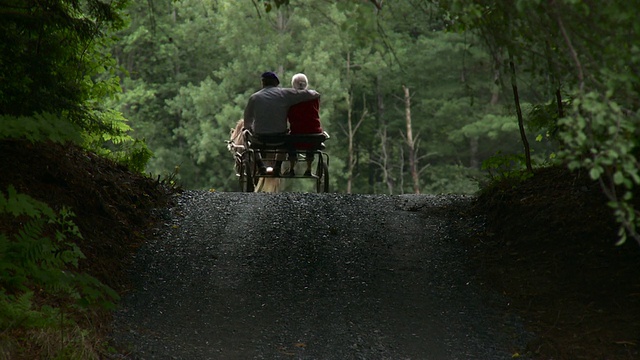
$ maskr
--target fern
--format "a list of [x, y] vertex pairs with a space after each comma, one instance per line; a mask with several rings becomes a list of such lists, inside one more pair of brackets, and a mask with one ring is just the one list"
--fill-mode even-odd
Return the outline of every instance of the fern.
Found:
[[144, 173], [146, 165], [153, 154], [142, 140], [130, 136], [132, 129], [121, 113], [113, 110], [100, 111], [96, 111], [92, 116], [94, 126], [78, 126], [73, 120], [47, 113], [37, 114], [30, 116], [20, 116], [0, 115], [0, 121], [3, 125], [0, 129], [0, 140], [7, 139], [21, 139], [36, 142], [50, 141], [58, 143], [72, 142], [77, 144], [81, 144], [87, 149], [118, 162], [139, 173]]
[[525, 154], [502, 154], [499, 150], [496, 154], [485, 160], [482, 164], [481, 169], [487, 171], [490, 180], [494, 182], [507, 181], [513, 181], [518, 182], [523, 181], [534, 175], [527, 171], [526, 172], [525, 161]]
[[0, 291], [0, 329], [7, 329], [20, 327], [23, 328], [41, 328], [51, 326], [58, 326], [60, 321], [60, 310], [49, 306], [43, 306], [36, 310], [32, 301], [34, 293], [31, 290], [17, 296], [7, 296]]
[[81, 143], [80, 129], [69, 121], [71, 120], [62, 117], [47, 113], [43, 113], [30, 116], [20, 116], [0, 115], [0, 121], [3, 125], [0, 128], [0, 139], [25, 139], [34, 142], [39, 142], [48, 140], [53, 142], [62, 143], [70, 141], [77, 143]]
[[[14, 234], [0, 234], [0, 317], [9, 319], [12, 325], [4, 324], [5, 327], [24, 323], [18, 319], [29, 319], [35, 317], [47, 318], [50, 314], [41, 313], [35, 316], [29, 302], [31, 289], [36, 288], [48, 294], [75, 299], [77, 304], [81, 306], [98, 305], [106, 307], [113, 307], [113, 301], [118, 299], [117, 293], [88, 274], [78, 273], [72, 270], [78, 267], [78, 261], [86, 257], [75, 242], [82, 239], [79, 229], [72, 220], [74, 214], [67, 207], [56, 213], [49, 206], [23, 194], [19, 194], [10, 185], [6, 195], [0, 191], [0, 215], [9, 215], [26, 217], [21, 226]], [[52, 238], [44, 234], [56, 234]]]
[[0, 194], [0, 214], [4, 213], [8, 213], [16, 217], [18, 216], [25, 215], [31, 217], [36, 217], [43, 215], [49, 218], [54, 217], [54, 211], [44, 204], [24, 194], [17, 193], [14, 187], [10, 185], [8, 188], [8, 193], [6, 197], [1, 191]]
[[153, 155], [143, 140], [133, 138], [130, 134], [132, 128], [128, 125], [128, 121], [120, 112], [109, 110], [99, 113], [99, 118], [103, 125], [98, 131], [89, 131], [85, 132], [85, 137], [84, 146], [100, 155], [111, 159], [126, 166], [131, 170], [143, 174], [147, 163]]

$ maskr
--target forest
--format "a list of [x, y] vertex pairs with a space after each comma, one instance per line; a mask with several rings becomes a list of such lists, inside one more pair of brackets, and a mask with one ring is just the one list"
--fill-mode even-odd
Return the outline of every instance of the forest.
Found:
[[[125, 11], [132, 23], [119, 34], [111, 52], [119, 67], [123, 93], [106, 105], [126, 118], [135, 138], [143, 139], [153, 153], [145, 171], [174, 177], [187, 188], [237, 191], [237, 185], [224, 144], [230, 129], [241, 116], [249, 95], [259, 88], [259, 73], [274, 70], [287, 87], [292, 74], [306, 72], [312, 87], [322, 93], [321, 120], [332, 138], [327, 145], [331, 158], [332, 190], [342, 193], [475, 193], [490, 177], [524, 176], [534, 168], [563, 163], [574, 169], [585, 168], [609, 191], [612, 202], [619, 202], [638, 179], [634, 150], [637, 115], [637, 27], [631, 14], [633, 2], [616, 2], [606, 6], [589, 2], [516, 2], [509, 5], [491, 1], [459, 2], [398, 1], [381, 5], [374, 1], [330, 2], [298, 1], [282, 7], [268, 2], [186, 1], [133, 4]], [[633, 209], [617, 204], [621, 217], [631, 218]]]
[[[326, 151], [330, 155], [331, 191], [358, 194], [478, 194], [499, 180], [515, 185], [533, 176], [537, 170], [556, 166], [585, 174], [599, 186], [618, 225], [618, 244], [640, 240], [637, 229], [640, 219], [636, 199], [640, 151], [640, 22], [636, 21], [640, 0], [505, 0], [351, 0], [174, 0], [137, 2], [126, 0], [10, 0], [0, 3], [0, 143], [3, 149], [80, 148], [98, 157], [73, 155], [77, 161], [107, 159], [151, 180], [191, 189], [238, 191], [232, 156], [225, 147], [231, 129], [241, 117], [249, 96], [260, 88], [260, 74], [266, 70], [277, 73], [286, 88], [295, 73], [306, 73], [311, 87], [321, 93], [321, 121], [330, 136]], [[4, 180], [0, 182], [0, 264], [0, 282], [0, 329], [59, 322], [62, 313], [54, 308], [32, 312], [34, 289], [72, 297], [85, 305], [109, 306], [118, 299], [116, 292], [93, 277], [60, 270], [77, 266], [84, 253], [69, 239], [81, 237], [71, 208], [37, 200], [23, 193], [30, 189]], [[312, 191], [311, 183], [287, 182], [284, 191]]]
[[[213, 188], [220, 191], [236, 191], [238, 186], [225, 145], [230, 130], [241, 117], [249, 96], [260, 88], [259, 75], [266, 70], [279, 74], [282, 86], [290, 86], [291, 76], [300, 72], [307, 73], [311, 87], [321, 92], [321, 117], [324, 129], [332, 136], [326, 148], [331, 157], [332, 189], [337, 192], [362, 193], [472, 193], [477, 190], [483, 160], [500, 153], [521, 165], [515, 154], [522, 153], [515, 113], [509, 109], [510, 94], [502, 72], [495, 73], [496, 65], [478, 37], [458, 31], [442, 10], [433, 5], [407, 1], [390, 4], [382, 11], [366, 2], [333, 2], [302, 1], [268, 11], [252, 2], [204, 1], [157, 2], [151, 10], [146, 4], [133, 5], [127, 10], [132, 22], [114, 46], [113, 55], [129, 76], [122, 76], [123, 95], [111, 105], [128, 119], [137, 138], [143, 138], [154, 154], [147, 168], [148, 172], [167, 175], [174, 172], [179, 182], [190, 188]], [[537, 164], [545, 163], [553, 146], [545, 137], [535, 153]], [[530, 111], [537, 88], [522, 90], [522, 107]], [[538, 128], [532, 131], [533, 139], [547, 129]]]
[[[401, 1], [384, 3], [373, 1], [200, 1], [180, 1], [131, 4], [124, 13], [130, 22], [110, 48], [123, 92], [104, 104], [128, 121], [133, 138], [142, 139], [152, 154], [144, 171], [175, 179], [187, 188], [235, 191], [239, 188], [224, 142], [242, 113], [249, 96], [259, 88], [259, 73], [274, 70], [288, 87], [293, 73], [306, 72], [312, 87], [321, 93], [321, 120], [331, 137], [326, 146], [331, 158], [331, 190], [341, 193], [448, 193], [473, 194], [493, 179], [528, 177], [535, 168], [561, 164], [572, 169], [586, 169], [594, 180], [600, 181], [622, 226], [620, 236], [635, 235], [636, 210], [628, 204], [634, 187], [640, 180], [637, 158], [639, 26], [632, 15], [636, 1], [616, 1], [605, 5], [589, 1], [517, 1], [510, 3], [491, 1]], [[285, 190], [309, 190], [293, 182]]]

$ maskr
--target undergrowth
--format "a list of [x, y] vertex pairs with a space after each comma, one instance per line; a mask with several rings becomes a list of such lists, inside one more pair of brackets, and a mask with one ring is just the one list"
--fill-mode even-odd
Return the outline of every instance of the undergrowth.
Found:
[[96, 308], [112, 308], [119, 297], [116, 292], [88, 274], [77, 272], [78, 262], [84, 255], [76, 243], [82, 240], [82, 236], [72, 219], [74, 214], [65, 207], [56, 212], [47, 205], [17, 191], [10, 185], [5, 193], [0, 191], [0, 214], [8, 223], [16, 225], [0, 233], [0, 342], [1, 348], [0, 359], [22, 359], [38, 354], [47, 359], [87, 359], [96, 358], [94, 347], [89, 345], [92, 337], [89, 331], [79, 326], [79, 318]]

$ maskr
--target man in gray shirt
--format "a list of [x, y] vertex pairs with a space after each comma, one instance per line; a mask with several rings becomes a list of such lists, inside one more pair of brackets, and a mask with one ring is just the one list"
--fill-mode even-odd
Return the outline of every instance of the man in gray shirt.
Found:
[[[287, 120], [288, 111], [290, 106], [306, 101], [319, 98], [320, 94], [314, 90], [299, 90], [291, 88], [285, 88], [277, 87], [280, 83], [276, 74], [272, 72], [266, 72], [261, 75], [262, 89], [251, 95], [244, 111], [244, 127], [251, 130], [252, 133], [259, 136], [264, 135], [283, 135], [288, 133]], [[277, 159], [275, 172], [279, 176], [282, 159]]]
[[266, 72], [261, 75], [262, 83], [262, 89], [251, 95], [244, 112], [244, 116], [245, 128], [249, 129], [254, 133], [258, 135], [270, 135], [285, 134], [288, 132], [287, 123], [287, 118], [289, 107], [298, 103], [319, 98], [320, 94], [313, 90], [298, 90], [291, 88], [284, 88], [278, 87], [280, 82], [276, 74], [272, 72]]

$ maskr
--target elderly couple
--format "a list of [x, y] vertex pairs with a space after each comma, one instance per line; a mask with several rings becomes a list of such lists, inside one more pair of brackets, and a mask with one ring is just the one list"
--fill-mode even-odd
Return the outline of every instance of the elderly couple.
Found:
[[[282, 88], [278, 86], [280, 82], [276, 74], [272, 72], [266, 72], [261, 75], [262, 89], [251, 95], [244, 112], [244, 127], [257, 136], [275, 136], [289, 134], [317, 134], [323, 132], [320, 122], [319, 113], [319, 102], [320, 94], [314, 90], [308, 90], [308, 80], [304, 74], [297, 74], [292, 77], [292, 88]], [[294, 176], [294, 168], [297, 158], [297, 152], [293, 144], [287, 144], [287, 150], [291, 164], [285, 175]], [[276, 158], [275, 169], [268, 171], [259, 157], [258, 164], [261, 173], [266, 174], [273, 171], [273, 175], [280, 176], [282, 160]], [[307, 166], [305, 176], [310, 176], [314, 152], [308, 149], [306, 158]], [[304, 145], [295, 144], [300, 148], [304, 148]], [[288, 129], [287, 119], [289, 123]]]

